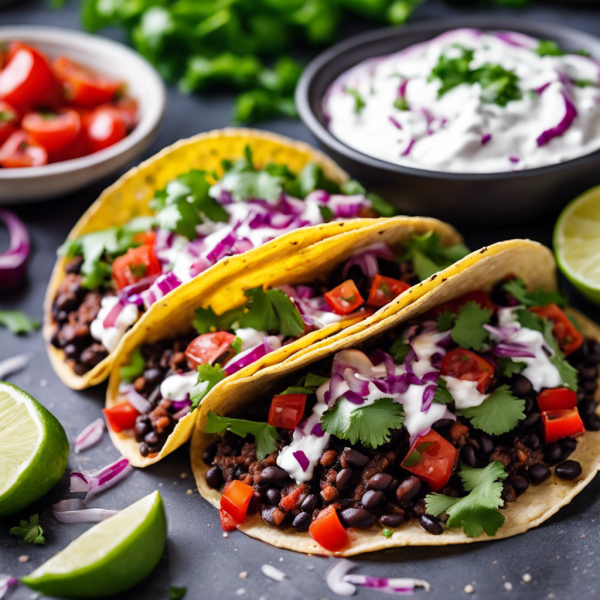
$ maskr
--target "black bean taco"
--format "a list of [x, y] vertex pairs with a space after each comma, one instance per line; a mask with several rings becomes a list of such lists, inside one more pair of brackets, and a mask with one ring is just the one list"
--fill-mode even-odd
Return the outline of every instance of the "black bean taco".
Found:
[[597, 414], [600, 328], [582, 315], [566, 306], [566, 299], [557, 289], [552, 252], [535, 242], [515, 240], [483, 248], [467, 266], [437, 275], [438, 284], [403, 309], [354, 334], [351, 328], [324, 347], [294, 357], [277, 367], [231, 382], [200, 406], [191, 445], [192, 466], [200, 494], [219, 509], [223, 529], [236, 529], [279, 547], [310, 553], [349, 555], [395, 546], [467, 543], [513, 536], [543, 522], [566, 504], [590, 482], [600, 467], [600, 419]]

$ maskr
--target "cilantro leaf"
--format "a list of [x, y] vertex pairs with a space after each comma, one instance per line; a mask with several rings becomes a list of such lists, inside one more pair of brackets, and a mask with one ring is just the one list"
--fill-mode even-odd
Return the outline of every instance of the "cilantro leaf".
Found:
[[207, 308], [201, 308], [196, 309], [193, 321], [193, 326], [199, 334], [203, 334], [218, 331], [227, 331], [231, 330], [234, 324], [240, 320], [244, 313], [244, 306], [227, 311], [221, 315], [216, 315], [210, 306]]
[[310, 372], [306, 375], [304, 384], [307, 388], [311, 388], [315, 390], [328, 380], [330, 378], [322, 376]]
[[440, 332], [447, 331], [452, 329], [458, 315], [456, 313], [449, 311], [444, 311], [438, 315], [437, 320], [437, 327]]
[[0, 310], [0, 325], [5, 326], [12, 333], [17, 334], [28, 333], [40, 327], [40, 324], [37, 320], [29, 318], [26, 314], [19, 310]]
[[335, 405], [324, 412], [321, 418], [321, 422], [323, 430], [341, 439], [349, 440], [353, 445], [358, 441], [366, 447], [377, 448], [390, 440], [390, 430], [400, 428], [404, 421], [404, 410], [402, 405], [394, 402], [391, 398], [383, 398], [376, 400], [373, 404], [356, 408], [355, 404], [351, 403], [343, 396], [337, 401]]
[[523, 280], [519, 278], [507, 281], [502, 287], [504, 291], [509, 293], [521, 304], [525, 306], [545, 306], [553, 303], [559, 306], [564, 307], [568, 304], [568, 300], [565, 295], [558, 291], [551, 291], [535, 290], [531, 292], [527, 292]]
[[208, 418], [205, 430], [206, 433], [218, 433], [227, 430], [243, 438], [250, 434], [255, 437], [257, 459], [261, 460], [276, 450], [279, 438], [279, 434], [276, 428], [266, 423], [253, 422], [253, 421], [223, 417], [210, 412]]
[[120, 376], [123, 381], [132, 382], [144, 372], [146, 362], [142, 355], [140, 348], [138, 346], [131, 355], [129, 364], [120, 368]]
[[489, 323], [492, 313], [490, 309], [482, 307], [474, 301], [469, 301], [462, 307], [457, 317], [451, 332], [451, 337], [460, 347], [475, 350], [481, 350], [488, 333], [483, 327], [483, 325]]
[[410, 110], [410, 107], [407, 100], [404, 96], [399, 95], [396, 99], [393, 104], [394, 108], [395, 108], [402, 111], [406, 111]]
[[234, 352], [234, 354], [239, 354], [241, 350], [243, 343], [241, 338], [237, 336], [236, 336], [233, 341], [230, 345]]
[[394, 532], [390, 530], [386, 528], [382, 530], [382, 535], [387, 538], [388, 538], [392, 537], [393, 533]]
[[348, 87], [343, 88], [346, 93], [350, 95], [354, 98], [354, 110], [355, 114], [359, 115], [366, 105], [366, 103], [363, 97], [357, 89]]
[[313, 191], [318, 190], [323, 190], [331, 194], [340, 192], [340, 186], [325, 176], [322, 167], [314, 163], [308, 163], [300, 172], [297, 177], [300, 193], [300, 197], [304, 198]]
[[500, 461], [494, 461], [482, 469], [471, 468], [461, 462], [459, 475], [463, 483], [464, 489], [470, 493], [466, 496], [461, 498], [455, 498], [436, 493], [428, 494], [425, 499], [427, 513], [433, 516], [438, 516], [445, 511], [449, 517], [446, 523], [446, 527], [456, 527], [463, 528], [468, 537], [478, 537], [484, 530], [489, 536], [494, 536], [506, 518], [496, 510], [504, 504], [501, 495], [503, 487], [501, 482], [508, 477]]
[[515, 374], [519, 373], [526, 367], [526, 363], [514, 360], [508, 357], [498, 357], [498, 369], [501, 374], [506, 377], [511, 377]]
[[566, 53], [560, 48], [556, 42], [549, 40], [540, 40], [538, 47], [534, 51], [540, 56], [562, 56]]
[[314, 393], [328, 378], [317, 375], [309, 372], [304, 379], [304, 381], [301, 385], [295, 386], [291, 386], [285, 389], [280, 395], [293, 394], [302, 394], [309, 395]]
[[187, 591], [187, 587], [181, 587], [171, 586], [170, 585], [168, 595], [169, 593], [169, 600], [181, 600], [185, 595]]
[[190, 393], [190, 398], [192, 403], [191, 408], [193, 410], [197, 408], [209, 392], [219, 383], [225, 379], [225, 373], [219, 364], [213, 365], [208, 364], [198, 365], [198, 379]]
[[399, 338], [389, 347], [388, 352], [392, 357], [395, 363], [395, 364], [399, 365], [403, 364], [411, 349], [411, 347], [403, 338]]
[[397, 215], [397, 209], [387, 202], [381, 197], [376, 194], [368, 193], [362, 184], [355, 180], [349, 180], [340, 185], [341, 192], [346, 195], [365, 195], [367, 199], [371, 202], [371, 209], [380, 216], [385, 217], [389, 217]]
[[448, 404], [454, 401], [453, 397], [447, 387], [446, 381], [442, 377], [438, 377], [436, 390], [434, 394], [433, 401], [442, 404]]
[[20, 520], [20, 526], [12, 527], [9, 532], [12, 535], [20, 536], [25, 542], [40, 545], [45, 544], [45, 539], [43, 536], [44, 529], [39, 525], [39, 518], [38, 514], [34, 514], [28, 520]]
[[445, 53], [440, 56], [437, 63], [432, 70], [427, 81], [431, 81], [438, 79], [441, 83], [438, 93], [438, 97], [442, 97], [446, 93], [459, 85], [469, 82], [470, 70], [470, 64], [474, 56], [474, 50], [463, 47], [458, 44], [454, 44], [453, 48], [457, 50], [459, 55], [450, 59]]
[[485, 432], [491, 435], [500, 435], [508, 432], [515, 428], [519, 421], [525, 418], [525, 401], [513, 395], [508, 385], [503, 385], [493, 391], [491, 395], [479, 406], [463, 409], [459, 412], [464, 416], [470, 419], [472, 426]]
[[260, 287], [244, 291], [249, 301], [246, 306], [248, 310], [240, 319], [240, 327], [251, 327], [260, 331], [267, 331], [275, 330], [285, 336], [299, 337], [304, 333], [305, 324], [299, 312], [293, 303], [283, 291], [275, 289], [265, 291]]

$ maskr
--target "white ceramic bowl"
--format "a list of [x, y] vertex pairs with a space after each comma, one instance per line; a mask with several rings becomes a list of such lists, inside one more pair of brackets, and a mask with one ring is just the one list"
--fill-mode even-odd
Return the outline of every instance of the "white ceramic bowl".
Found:
[[165, 86], [157, 71], [142, 57], [124, 45], [100, 37], [66, 29], [30, 26], [0, 27], [0, 42], [21, 41], [38, 48], [52, 59], [62, 54], [113, 78], [125, 82], [127, 95], [137, 100], [139, 104], [139, 120], [134, 130], [123, 140], [106, 149], [81, 158], [37, 167], [14, 169], [0, 169], [0, 205], [48, 199], [66, 194], [89, 184], [121, 168], [135, 159], [148, 147], [156, 133], [164, 113], [166, 98]]

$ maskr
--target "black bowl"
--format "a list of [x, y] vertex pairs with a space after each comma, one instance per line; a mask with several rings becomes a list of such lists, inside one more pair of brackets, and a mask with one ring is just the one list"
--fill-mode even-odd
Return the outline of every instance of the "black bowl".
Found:
[[585, 48], [595, 59], [600, 60], [600, 40], [578, 30], [545, 23], [529, 23], [522, 19], [490, 17], [476, 17], [430, 21], [399, 28], [384, 28], [353, 37], [320, 54], [305, 69], [296, 91], [296, 100], [301, 118], [325, 149], [348, 171], [372, 190], [382, 195], [403, 212], [433, 216], [464, 225], [489, 226], [518, 224], [546, 219], [557, 213], [564, 204], [600, 180], [600, 151], [554, 165], [520, 171], [486, 174], [469, 174], [437, 172], [397, 165], [369, 156], [347, 146], [329, 132], [321, 101], [329, 87], [340, 74], [366, 59], [391, 54], [411, 45], [431, 39], [449, 30], [465, 27], [487, 30], [506, 30], [520, 32], [541, 39], [553, 40], [566, 50], [576, 51]]

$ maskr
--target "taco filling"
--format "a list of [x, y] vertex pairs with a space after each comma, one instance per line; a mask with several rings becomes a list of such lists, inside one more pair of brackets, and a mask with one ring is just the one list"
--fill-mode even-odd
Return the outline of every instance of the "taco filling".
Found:
[[479, 290], [443, 304], [362, 347], [344, 350], [313, 366], [274, 397], [262, 398], [238, 414], [221, 416], [210, 411], [204, 432], [222, 434], [222, 439], [205, 447], [206, 485], [221, 492], [221, 522], [224, 530], [234, 529], [249, 515], [258, 512], [269, 526], [309, 533], [322, 547], [335, 553], [352, 543], [351, 528], [382, 527], [381, 535], [389, 537], [408, 520], [417, 519], [425, 531], [438, 536], [448, 528], [462, 528], [467, 536], [495, 535], [505, 520], [499, 508], [550, 477], [553, 466], [556, 477], [572, 480], [581, 477], [581, 465], [568, 459], [586, 430], [600, 430], [595, 398], [600, 358], [600, 343], [584, 337], [560, 307], [565, 299], [557, 292], [528, 292], [519, 278], [498, 283], [491, 295]]
[[187, 334], [138, 347], [132, 354], [130, 364], [121, 369], [119, 394], [126, 400], [103, 410], [110, 426], [117, 433], [132, 430], [142, 456], [155, 456], [161, 449], [181, 418], [190, 413], [219, 382], [259, 360], [267, 354], [312, 332], [346, 320], [355, 322], [365, 318], [432, 273], [451, 264], [468, 253], [468, 249], [461, 244], [443, 248], [437, 234], [430, 232], [422, 235], [415, 235], [406, 242], [397, 255], [385, 243], [374, 244], [354, 254], [330, 273], [326, 282], [307, 285], [283, 285], [266, 291], [261, 288], [246, 290], [247, 304], [218, 315], [210, 307], [197, 309]]
[[58, 251], [66, 257], [65, 274], [51, 308], [54, 327], [51, 343], [64, 351], [67, 362], [78, 376], [94, 367], [114, 350], [125, 333], [152, 304], [183, 283], [187, 282], [224, 258], [245, 252], [296, 229], [325, 222], [360, 217], [390, 216], [395, 211], [379, 197], [367, 193], [356, 181], [349, 181], [340, 186], [325, 177], [320, 166], [309, 164], [297, 176], [280, 164], [269, 164], [262, 170], [254, 166], [248, 147], [245, 157], [235, 162], [223, 161], [223, 175], [193, 170], [170, 181], [151, 201], [152, 216], [136, 218], [121, 226], [91, 233], [66, 242]]

